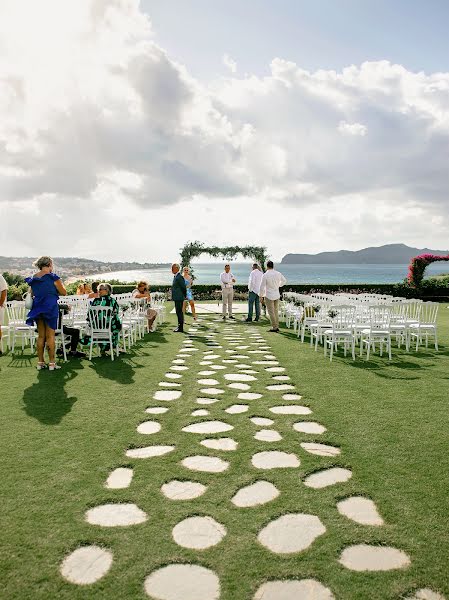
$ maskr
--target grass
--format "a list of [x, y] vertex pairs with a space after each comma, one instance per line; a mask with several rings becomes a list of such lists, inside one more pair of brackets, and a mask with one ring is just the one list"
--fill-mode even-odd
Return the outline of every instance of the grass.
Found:
[[[182, 372], [183, 395], [180, 401], [160, 403], [151, 398], [185, 338], [171, 333], [173, 319], [116, 362], [99, 358], [89, 361], [72, 360], [56, 373], [35, 371], [35, 358], [21, 351], [0, 357], [2, 470], [1, 481], [1, 597], [8, 600], [99, 599], [144, 600], [144, 578], [157, 567], [173, 562], [193, 562], [213, 569], [220, 576], [221, 600], [250, 600], [261, 583], [269, 579], [314, 577], [330, 588], [337, 599], [382, 600], [402, 598], [415, 589], [429, 587], [449, 596], [449, 451], [449, 329], [444, 305], [440, 306], [440, 353], [431, 348], [407, 354], [395, 348], [391, 365], [377, 354], [369, 362], [337, 356], [332, 364], [285, 329], [279, 335], [267, 334], [266, 322], [250, 326], [261, 331], [312, 412], [311, 417], [328, 427], [324, 436], [306, 436], [291, 429], [298, 416], [276, 415], [274, 427], [284, 438], [271, 445], [252, 438], [257, 428], [248, 421], [249, 416], [273, 416], [267, 408], [283, 402], [278, 392], [264, 393], [271, 376], [260, 365], [258, 378], [250, 390], [264, 392], [263, 399], [249, 402], [249, 413], [228, 416], [222, 409], [236, 402], [238, 391], [227, 388], [217, 404], [201, 407], [195, 403], [200, 387], [197, 382], [205, 339], [194, 343], [200, 350], [185, 360], [191, 370]], [[257, 543], [257, 534], [270, 520], [288, 512], [317, 514], [328, 530], [308, 550], [294, 555], [276, 556]], [[413, 563], [408, 569], [383, 573], [354, 573], [337, 563], [342, 548], [361, 542], [392, 545], [408, 553]], [[83, 544], [97, 543], [112, 550], [115, 562], [107, 575], [91, 587], [77, 587], [62, 580], [58, 568], [65, 555]], [[220, 544], [202, 552], [177, 547], [170, 532], [181, 519], [194, 514], [209, 515], [225, 525], [228, 534]], [[212, 451], [198, 444], [201, 436], [180, 432], [183, 425], [203, 419], [189, 416], [194, 408], [208, 408], [211, 415], [236, 426], [228, 435], [240, 443], [237, 452]], [[108, 502], [134, 502], [150, 516], [145, 525], [106, 529], [87, 524], [83, 517], [88, 508]], [[386, 523], [382, 528], [359, 526], [339, 514], [335, 506], [339, 499], [358, 493], [373, 499]], [[271, 480], [282, 492], [276, 500], [258, 508], [238, 509], [229, 500], [240, 487], [259, 479]], [[266, 448], [296, 452], [301, 460], [301, 468], [258, 472], [250, 466], [251, 454]], [[301, 480], [306, 474], [330, 465], [346, 466], [354, 472], [351, 481], [322, 490], [307, 489]], [[202, 498], [177, 503], [163, 498], [160, 485], [173, 479], [191, 479], [210, 486]], [[195, 454], [219, 456], [230, 462], [229, 469], [222, 474], [192, 473], [180, 465], [182, 458]], [[127, 447], [175, 443], [176, 451], [157, 459], [133, 460], [125, 457]], [[127, 490], [108, 490], [103, 486], [109, 472], [117, 466], [133, 466], [135, 479]], [[343, 450], [338, 458], [324, 458], [304, 453], [298, 443], [305, 440], [336, 444]], [[137, 425], [147, 418], [161, 421], [162, 431], [145, 437], [136, 432]], [[145, 407], [166, 404], [170, 410], [162, 415], [145, 415]], [[235, 371], [231, 366], [214, 377], [223, 382], [223, 373]], [[217, 352], [225, 356], [225, 347]]]

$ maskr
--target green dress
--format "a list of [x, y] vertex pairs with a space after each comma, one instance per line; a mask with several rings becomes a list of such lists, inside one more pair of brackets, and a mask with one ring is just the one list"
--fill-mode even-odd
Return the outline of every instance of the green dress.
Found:
[[[119, 305], [115, 298], [109, 295], [107, 295], [91, 300], [91, 306], [107, 306], [112, 307], [111, 320], [112, 343], [114, 348], [116, 348], [118, 341], [118, 335], [122, 328], [122, 324], [119, 315]], [[106, 342], [100, 342], [100, 346], [104, 349], [109, 348], [109, 342], [105, 341]], [[85, 336], [81, 343], [85, 344], [89, 344], [90, 336]], [[86, 319], [89, 324], [89, 312]]]

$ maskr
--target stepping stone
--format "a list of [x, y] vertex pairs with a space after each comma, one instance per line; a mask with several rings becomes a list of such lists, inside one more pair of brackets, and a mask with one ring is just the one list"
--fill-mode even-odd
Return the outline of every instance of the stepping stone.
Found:
[[231, 381], [255, 381], [256, 379], [254, 376], [242, 374], [228, 374], [228, 373], [224, 375], [224, 379]]
[[218, 402], [218, 399], [214, 398], [199, 398], [195, 401], [199, 404], [205, 405], [212, 404]]
[[311, 434], [321, 434], [328, 430], [319, 423], [315, 422], [307, 421], [299, 422], [293, 424], [293, 429], [299, 432]]
[[209, 368], [216, 370], [222, 370], [228, 368], [222, 365], [213, 365]]
[[253, 361], [253, 364], [256, 365], [270, 365], [274, 366], [279, 365], [278, 361], [271, 361], [265, 360], [262, 360], [258, 361]]
[[308, 487], [315, 489], [320, 489], [339, 483], [347, 482], [352, 476], [352, 472], [348, 469], [337, 467], [321, 470], [311, 474], [305, 479], [304, 484]]
[[137, 504], [129, 503], [111, 503], [98, 506], [88, 510], [85, 517], [89, 524], [107, 527], [128, 526], [142, 523], [146, 521], [148, 517], [145, 512], [138, 508]]
[[246, 369], [241, 371], [242, 373], [250, 375], [256, 375], [258, 372], [256, 370], [250, 369]]
[[236, 354], [237, 351], [233, 349], [228, 349], [224, 351], [227, 353], [230, 354]]
[[112, 564], [113, 560], [113, 556], [110, 551], [94, 545], [79, 548], [66, 557], [61, 564], [60, 571], [63, 578], [73, 584], [82, 585], [89, 585], [94, 583], [106, 575]]
[[169, 368], [174, 371], [184, 371], [189, 369], [190, 368], [182, 365], [173, 365]]
[[168, 379], [177, 379], [182, 378], [182, 375], [178, 373], [169, 373], [171, 372], [167, 373], [166, 372], [165, 377]]
[[208, 354], [207, 356], [207, 360], [214, 360], [220, 358], [220, 356], [216, 354]]
[[444, 596], [427, 588], [423, 588], [416, 591], [413, 596], [407, 596], [406, 600], [445, 600]]
[[[248, 350], [248, 353], [255, 354], [264, 354], [264, 351], [259, 349], [255, 350]], [[275, 360], [276, 356], [274, 359], [268, 359], [271, 360]]]
[[212, 361], [200, 361], [199, 364], [203, 366], [210, 365], [212, 365]]
[[172, 362], [175, 364], [184, 364], [185, 362], [185, 360], [183, 359], [174, 359]]
[[147, 435], [154, 434], [160, 431], [161, 429], [161, 424], [155, 421], [146, 421], [142, 423], [137, 427], [137, 429], [138, 433]]
[[295, 389], [293, 385], [289, 384], [274, 384], [266, 386], [268, 387], [266, 388], [271, 391], [280, 391], [293, 390]]
[[264, 356], [265, 359], [270, 360], [277, 360], [276, 356], [267, 354], [267, 355]]
[[213, 395], [220, 395], [224, 393], [225, 393], [224, 390], [217, 388], [203, 388], [199, 391], [201, 391], [201, 393]]
[[231, 414], [240, 414], [248, 411], [249, 407], [248, 405], [236, 404], [233, 405], [225, 409], [225, 412]]
[[175, 446], [161, 445], [155, 445], [146, 447], [130, 449], [126, 451], [126, 456], [130, 458], [142, 458], [142, 459], [160, 456], [164, 455], [171, 452], [175, 449]]
[[177, 387], [181, 387], [181, 385], [180, 383], [172, 382], [161, 382], [160, 381], [159, 386], [164, 387], [171, 387], [169, 388]]
[[181, 429], [184, 432], [203, 434], [207, 433], [211, 434], [224, 432], [232, 430], [234, 428], [233, 426], [221, 421], [216, 420], [214, 421], [206, 421], [189, 425]]
[[261, 417], [253, 417], [249, 420], [255, 425], [264, 427], [267, 426], [271, 426], [274, 422], [272, 419]]
[[166, 413], [169, 409], [166, 407], [149, 407], [151, 408], [147, 408], [145, 412], [151, 414], [161, 414]]
[[282, 395], [282, 399], [287, 400], [301, 400], [302, 398], [302, 396], [298, 394], [291, 394], [287, 393]]
[[245, 400], [254, 400], [262, 398], [262, 394], [249, 392], [242, 392], [238, 394], [238, 399]]
[[371, 500], [367, 498], [354, 496], [354, 497], [347, 498], [337, 503], [337, 508], [339, 513], [356, 522], [363, 525], [382, 526], [384, 522], [377, 510], [375, 503]]
[[220, 595], [220, 586], [219, 579], [215, 573], [211, 570], [201, 566], [192, 564], [171, 564], [158, 569], [149, 575], [145, 580], [144, 587], [146, 594], [154, 600], [218, 600]]
[[249, 346], [247, 345], [240, 345], [235, 347], [240, 350], [245, 350], [249, 348]]
[[223, 363], [231, 364], [239, 362], [235, 359], [223, 359]]
[[240, 360], [247, 360], [251, 357], [245, 356], [247, 355], [236, 354], [231, 358], [234, 358]]
[[173, 391], [165, 390], [163, 391], [157, 391], [154, 395], [153, 397], [155, 400], [170, 401], [178, 399], [181, 397], [182, 393], [181, 391]]
[[252, 600], [335, 600], [335, 597], [330, 590], [319, 582], [313, 579], [304, 579], [302, 580], [283, 580], [266, 582], [259, 588]]
[[217, 457], [206, 456], [202, 455], [195, 455], [183, 459], [181, 464], [185, 467], [191, 470], [205, 472], [217, 473], [222, 472], [228, 469], [229, 463]]
[[190, 500], [199, 497], [204, 494], [208, 487], [198, 482], [186, 481], [173, 480], [162, 485], [161, 490], [166, 497], [172, 500]]
[[232, 383], [227, 385], [229, 386], [227, 387], [234, 389], [244, 390], [248, 390], [250, 389], [250, 385], [243, 383]]
[[195, 516], [186, 518], [173, 527], [172, 534], [174, 541], [180, 546], [187, 548], [198, 550], [203, 550], [216, 545], [221, 542], [226, 534], [226, 530], [224, 526], [216, 521], [211, 516]]
[[288, 453], [281, 451], [263, 451], [253, 455], [251, 460], [252, 464], [255, 468], [262, 469], [287, 468], [299, 468], [300, 462], [294, 453]]
[[215, 385], [219, 385], [219, 381], [215, 379], [207, 378], [209, 379], [200, 379], [198, 380], [198, 384], [203, 385], [208, 385], [212, 386]]
[[133, 469], [123, 467], [119, 467], [112, 471], [109, 475], [105, 484], [105, 487], [109, 489], [124, 489], [129, 487], [131, 483], [133, 475]]
[[410, 566], [410, 559], [404, 552], [392, 547], [379, 546], [375, 546], [364, 544], [360, 544], [345, 548], [340, 557], [339, 562], [348, 569], [359, 572], [366, 571], [385, 571], [403, 568]]
[[276, 554], [286, 554], [300, 552], [309, 547], [319, 536], [324, 534], [326, 529], [318, 517], [313, 515], [299, 513], [297, 514], [286, 514], [272, 521], [259, 532], [258, 537], [258, 541], [264, 546]]
[[342, 451], [338, 448], [333, 446], [317, 443], [310, 443], [304, 442], [299, 445], [304, 449], [304, 450], [311, 454], [322, 456], [330, 456], [330, 457], [339, 455]]
[[217, 450], [228, 451], [233, 451], [237, 449], [238, 445], [236, 441], [231, 438], [220, 438], [216, 439], [206, 439], [201, 441], [200, 444], [206, 447]]
[[199, 350], [197, 348], [189, 347], [185, 347], [187, 348], [183, 348], [183, 352], [195, 352]]
[[209, 415], [209, 411], [205, 409], [196, 409], [198, 410], [194, 410], [191, 414], [193, 416], [207, 416]]
[[233, 497], [231, 501], [235, 506], [243, 508], [246, 507], [251, 507], [261, 505], [271, 501], [278, 497], [280, 493], [278, 489], [270, 482], [261, 480], [240, 489]]
[[254, 437], [256, 440], [268, 442], [274, 442], [282, 440], [282, 436], [277, 431], [273, 430], [267, 430], [263, 429], [255, 433]]
[[206, 370], [204, 371], [200, 371], [197, 375], [206, 376], [215, 374], [215, 371], [211, 370]]
[[269, 411], [275, 414], [298, 415], [305, 415], [313, 413], [308, 407], [299, 405], [288, 405], [286, 406], [276, 406], [269, 408]]
[[291, 378], [288, 376], [284, 375], [280, 375], [278, 376], [273, 376], [273, 378], [271, 379], [278, 381], [289, 381]]

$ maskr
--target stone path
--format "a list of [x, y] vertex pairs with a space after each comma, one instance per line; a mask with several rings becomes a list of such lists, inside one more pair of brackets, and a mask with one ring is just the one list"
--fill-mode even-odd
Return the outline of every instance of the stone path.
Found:
[[[220, 575], [209, 568], [207, 558], [209, 548], [226, 547], [228, 535], [226, 519], [217, 520], [213, 514], [198, 514], [194, 502], [215, 487], [217, 476], [229, 502], [229, 511], [257, 511], [289, 493], [276, 479], [276, 485], [269, 480], [272, 472], [298, 472], [297, 510], [280, 514], [276, 507], [271, 516], [249, 542], [273, 556], [301, 555], [321, 542], [332, 528], [321, 515], [302, 511], [301, 485], [318, 495], [333, 486], [338, 486], [340, 499], [334, 506], [335, 518], [350, 521], [362, 528], [356, 542], [345, 546], [332, 560], [344, 570], [355, 572], [388, 571], [408, 568], [412, 559], [400, 548], [364, 543], [363, 527], [370, 531], [384, 527], [384, 520], [373, 499], [365, 497], [361, 489], [357, 495], [345, 494], [345, 486], [353, 475], [349, 457], [343, 456], [340, 447], [325, 442], [327, 429], [302, 399], [300, 392], [272, 351], [267, 339], [254, 326], [207, 317], [193, 325], [158, 387], [152, 391], [152, 405], [144, 413], [153, 416], [133, 425], [144, 440], [156, 439], [156, 443], [123, 450], [125, 457], [136, 460], [163, 460], [164, 455], [176, 453], [179, 440], [175, 439], [168, 445], [157, 444], [157, 439], [172, 405], [186, 402], [185, 420], [179, 424], [179, 437], [186, 436], [196, 444], [197, 452], [177, 456], [177, 461], [185, 470], [185, 478], [160, 481], [160, 493], [164, 503], [190, 502], [190, 515], [179, 520], [170, 531], [173, 542], [181, 548], [199, 551], [194, 557], [201, 559], [183, 564], [162, 564], [141, 582], [147, 596], [156, 600], [219, 600], [221, 593]], [[261, 572], [257, 587], [251, 597], [237, 600], [330, 600], [336, 597], [327, 582], [312, 578], [296, 579], [279, 572], [277, 581]], [[61, 560], [60, 571], [63, 578], [74, 585], [90, 586], [105, 576], [113, 577], [114, 558], [112, 551], [92, 543], [78, 548]], [[110, 502], [89, 508], [84, 518], [94, 531], [99, 528], [143, 528], [149, 516], [133, 502], [114, 502], [112, 494]], [[244, 428], [257, 449], [241, 469], [251, 477], [252, 482], [226, 489], [226, 476], [241, 448], [239, 433]], [[114, 490], [129, 489], [128, 498], [132, 499], [134, 469], [130, 466], [113, 468], [103, 485], [114, 494]], [[182, 382], [188, 372], [194, 373], [197, 389], [196, 398], [185, 401]], [[408, 598], [444, 600], [442, 596], [425, 587], [409, 594]], [[315, 468], [299, 476], [300, 463], [309, 455], [315, 459]], [[287, 450], [276, 448], [292, 430], [298, 441]], [[210, 474], [206, 485], [195, 480], [195, 473]], [[156, 539], [152, 551], [158, 551]]]

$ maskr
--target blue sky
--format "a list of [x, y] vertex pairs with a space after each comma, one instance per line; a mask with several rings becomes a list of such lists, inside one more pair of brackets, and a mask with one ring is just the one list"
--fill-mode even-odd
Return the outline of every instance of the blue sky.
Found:
[[431, 72], [449, 70], [449, 0], [211, 0], [142, 0], [141, 7], [151, 16], [156, 40], [174, 58], [185, 64], [194, 75], [201, 78], [214, 77], [223, 72], [221, 57], [226, 52], [237, 62], [240, 74], [249, 73], [261, 75], [267, 72], [270, 61], [277, 56], [295, 62], [306, 70], [327, 69], [340, 70], [348, 65], [384, 59], [401, 64], [409, 70]]

